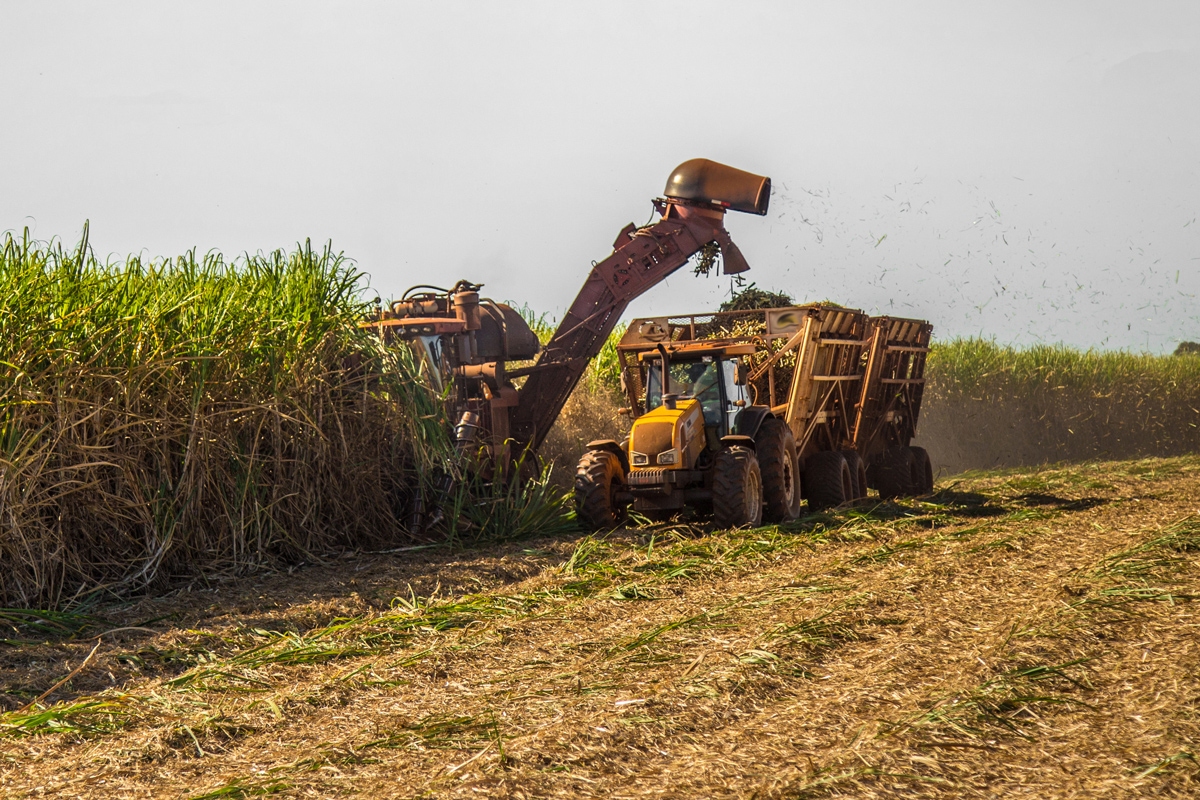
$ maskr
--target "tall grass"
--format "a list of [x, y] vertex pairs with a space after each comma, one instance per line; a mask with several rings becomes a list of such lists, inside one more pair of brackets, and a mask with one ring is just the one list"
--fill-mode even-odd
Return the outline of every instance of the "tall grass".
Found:
[[277, 251], [226, 263], [219, 254], [188, 253], [172, 260], [101, 263], [90, 255], [85, 238], [77, 249], [34, 242], [6, 235], [0, 247], [0, 574], [0, 600], [11, 605], [54, 604], [98, 588], [126, 591], [165, 585], [173, 576], [246, 569], [279, 557], [302, 558], [355, 542], [389, 540], [398, 530], [396, 513], [415, 467], [413, 439], [437, 432], [398, 410], [388, 394], [405, 393], [404, 404], [422, 401], [397, 374], [403, 355], [385, 353], [354, 325], [361, 314], [359, 274], [333, 250]]
[[1200, 451], [1200, 356], [1157, 356], [1116, 351], [1079, 350], [1062, 346], [1037, 346], [1021, 350], [978, 338], [936, 343], [927, 363], [928, 383], [919, 428], [919, 438], [929, 445], [931, 453], [952, 471], [993, 466], [1012, 466], [1067, 460], [1175, 455]]
[[[385, 545], [409, 536], [404, 527], [415, 493], [434, 489], [451, 456], [444, 402], [419, 380], [419, 367], [407, 348], [384, 348], [372, 333], [357, 328], [364, 310], [361, 274], [332, 248], [270, 252], [226, 262], [218, 253], [101, 264], [83, 242], [75, 248], [8, 235], [0, 242], [0, 606], [60, 606], [85, 593], [151, 590], [169, 586], [178, 578], [242, 572], [277, 560], [309, 559], [345, 547]], [[456, 485], [454, 503], [468, 510], [426, 537], [468, 529], [473, 538], [515, 536], [546, 515], [545, 487], [473, 501], [482, 488], [469, 480]]]

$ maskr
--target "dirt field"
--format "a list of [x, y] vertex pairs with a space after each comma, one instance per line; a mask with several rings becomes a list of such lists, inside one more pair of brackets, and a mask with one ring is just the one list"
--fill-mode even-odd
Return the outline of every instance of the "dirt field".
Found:
[[[206, 588], [96, 613], [104, 619], [45, 620], [10, 628], [0, 658], [7, 712], [0, 717], [0, 793], [4, 796], [168, 797], [335, 796], [406, 797], [1180, 797], [1200, 797], [1200, 615], [1200, 457], [975, 475], [942, 482], [933, 498], [805, 518], [789, 528], [717, 533], [663, 525], [594, 538], [534, 541], [465, 553], [437, 549], [346, 556], [337, 563]], [[49, 711], [18, 710], [80, 666], [99, 641], [86, 666], [43, 699]], [[31, 642], [50, 624], [78, 629], [73, 638]]]

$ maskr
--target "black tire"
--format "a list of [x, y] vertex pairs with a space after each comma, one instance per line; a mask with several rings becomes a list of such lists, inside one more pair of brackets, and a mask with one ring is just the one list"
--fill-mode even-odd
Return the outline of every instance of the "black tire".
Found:
[[735, 445], [721, 451], [715, 458], [712, 494], [713, 512], [716, 524], [723, 529], [746, 527], [756, 527], [762, 523], [763, 497], [761, 472], [755, 453], [750, 449]]
[[800, 514], [801, 488], [794, 437], [790, 429], [784, 421], [777, 418], [768, 418], [762, 422], [755, 440], [755, 452], [761, 472], [764, 502], [763, 521], [772, 523], [793, 521]]
[[913, 457], [912, 475], [913, 493], [919, 496], [931, 494], [934, 488], [934, 479], [932, 465], [930, 457], [925, 449], [920, 447], [910, 446], [909, 450]]
[[837, 451], [822, 451], [814, 454], [806, 459], [803, 481], [810, 511], [816, 511], [839, 506], [851, 499], [853, 495], [853, 480], [848, 463], [842, 453]]
[[883, 453], [876, 465], [876, 479], [881, 499], [886, 500], [913, 494], [913, 454], [908, 447], [893, 447]]
[[577, 518], [582, 527], [589, 530], [598, 530], [611, 528], [621, 523], [626, 515], [626, 509], [616, 503], [616, 494], [624, 484], [623, 471], [618, 457], [609, 451], [593, 450], [584, 454], [578, 464], [575, 477], [574, 497]]
[[868, 490], [868, 485], [865, 462], [855, 450], [842, 450], [841, 453], [846, 460], [851, 474], [853, 486], [853, 495], [851, 499], [858, 500], [866, 498]]

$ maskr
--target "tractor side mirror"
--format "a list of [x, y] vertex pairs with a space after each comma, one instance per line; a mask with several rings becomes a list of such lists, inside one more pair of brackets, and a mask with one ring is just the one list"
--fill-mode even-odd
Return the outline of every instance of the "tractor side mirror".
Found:
[[748, 384], [749, 380], [749, 366], [744, 363], [739, 362], [737, 366], [736, 380], [736, 384], [740, 386], [744, 386]]

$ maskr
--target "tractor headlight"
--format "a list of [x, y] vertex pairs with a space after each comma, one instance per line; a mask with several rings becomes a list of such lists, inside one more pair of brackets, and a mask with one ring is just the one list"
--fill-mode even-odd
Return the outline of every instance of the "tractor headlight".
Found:
[[650, 460], [646, 454], [635, 452], [631, 452], [631, 459], [633, 466], [647, 466]]
[[678, 458], [678, 454], [676, 450], [672, 449], [665, 452], [660, 453], [657, 458], [657, 463], [661, 465], [672, 465], [677, 463]]

